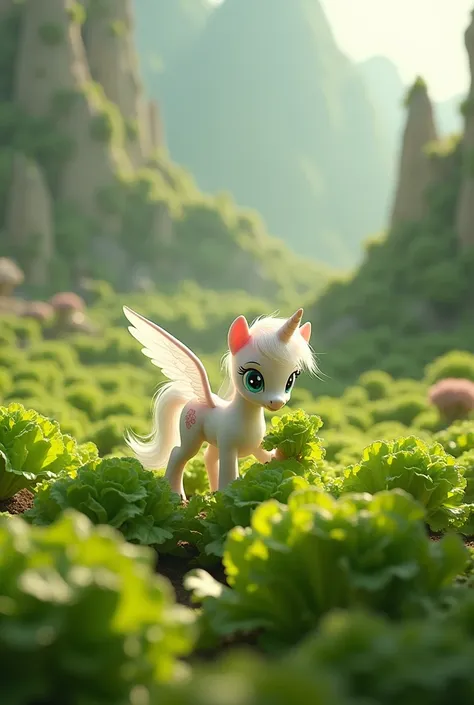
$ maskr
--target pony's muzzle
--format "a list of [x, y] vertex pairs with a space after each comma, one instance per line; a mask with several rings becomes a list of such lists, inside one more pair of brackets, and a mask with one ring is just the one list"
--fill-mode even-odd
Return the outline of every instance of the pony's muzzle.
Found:
[[272, 411], [276, 411], [282, 408], [285, 404], [285, 400], [277, 399], [273, 400], [272, 400], [268, 403], [267, 408]]

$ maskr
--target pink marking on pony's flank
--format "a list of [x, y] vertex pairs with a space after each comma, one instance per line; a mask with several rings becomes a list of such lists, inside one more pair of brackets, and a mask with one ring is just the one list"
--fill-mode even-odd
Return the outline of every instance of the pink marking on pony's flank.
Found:
[[185, 421], [187, 429], [190, 429], [196, 422], [196, 410], [192, 408], [190, 408], [187, 413], [185, 419]]

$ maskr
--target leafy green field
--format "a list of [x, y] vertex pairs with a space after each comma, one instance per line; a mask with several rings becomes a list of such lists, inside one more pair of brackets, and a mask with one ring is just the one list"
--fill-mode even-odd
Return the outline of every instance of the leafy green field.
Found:
[[[64, 333], [64, 327], [12, 315], [23, 306], [10, 285], [1, 293], [0, 339], [0, 705], [433, 705], [474, 702], [474, 388], [472, 247], [465, 248], [456, 226], [460, 194], [472, 175], [468, 141], [456, 138], [426, 148], [434, 175], [422, 221], [399, 223], [369, 243], [359, 271], [331, 281], [329, 267], [301, 259], [268, 233], [259, 215], [237, 207], [229, 196], [203, 194], [188, 171], [170, 161], [161, 137], [137, 154], [137, 139], [152, 127], [135, 105], [116, 97], [108, 69], [124, 65], [138, 100], [140, 77], [130, 57], [132, 22], [122, 22], [117, 0], [66, 3], [44, 2], [50, 21], [42, 25], [37, 3], [0, 3], [0, 218], [6, 235], [3, 255], [14, 257], [26, 274], [19, 295], [32, 300], [70, 289], [84, 297], [92, 334]], [[201, 452], [186, 465], [184, 485], [187, 502], [171, 491], [162, 467], [146, 471], [124, 445], [124, 432], [149, 433], [152, 398], [162, 378], [127, 331], [123, 303], [161, 324], [201, 357], [217, 393], [229, 322], [241, 313], [250, 320], [279, 306], [284, 316], [302, 304], [312, 325], [322, 374], [316, 379], [301, 374], [290, 407], [270, 418], [263, 445], [281, 458], [262, 465], [247, 457], [240, 462], [240, 477], [221, 492], [210, 493]], [[284, 206], [276, 225], [290, 217], [288, 232], [303, 237], [287, 204], [312, 228], [298, 199], [309, 192], [304, 184], [294, 198], [270, 199], [272, 208]], [[43, 207], [25, 193], [17, 171], [36, 175]], [[320, 47], [308, 42], [293, 47], [304, 65], [317, 65]], [[338, 205], [353, 202], [356, 193], [334, 172]], [[111, 63], [98, 67], [91, 37], [94, 32]], [[8, 216], [17, 202], [19, 215], [30, 214], [35, 233]], [[288, 156], [277, 129], [270, 152]], [[200, 104], [190, 110], [194, 148]], [[256, 176], [259, 188], [267, 183], [245, 165], [245, 187]], [[369, 188], [370, 206], [382, 207], [376, 191]], [[326, 156], [344, 144], [344, 128]], [[28, 78], [18, 100], [18, 75]], [[269, 59], [257, 41], [254, 57]], [[473, 104], [470, 98], [462, 108], [467, 121]], [[39, 233], [40, 210], [50, 213]], [[277, 124], [282, 111], [272, 110], [270, 123]], [[322, 150], [302, 150], [320, 161]], [[26, 26], [36, 42], [23, 42]], [[374, 170], [367, 150], [363, 162]], [[288, 106], [301, 104], [295, 93]], [[84, 113], [81, 125], [71, 118]]]
[[[159, 703], [252, 705], [297, 703], [331, 705], [470, 702], [474, 688], [472, 665], [474, 646], [471, 537], [474, 533], [474, 420], [468, 415], [453, 421], [449, 399], [429, 403], [429, 388], [449, 376], [474, 380], [474, 355], [455, 351], [430, 363], [422, 380], [394, 379], [382, 371], [367, 372], [339, 398], [311, 394], [314, 388], [324, 389], [324, 360], [322, 380], [295, 389], [293, 407], [270, 419], [263, 446], [279, 449], [285, 459], [262, 465], [249, 458], [241, 462], [241, 477], [221, 492], [209, 493], [201, 452], [186, 468], [185, 487], [189, 500], [184, 505], [162, 476], [164, 470], [146, 471], [128, 452], [122, 439], [126, 428], [148, 433], [151, 397], [160, 379], [126, 330], [118, 302], [105, 292], [89, 310], [101, 334], [50, 340], [34, 320], [2, 317], [0, 345], [0, 454], [0, 653], [2, 657], [2, 703], [15, 705], [155, 705]], [[218, 302], [203, 293], [195, 308], [158, 298], [140, 295], [130, 304], [161, 321], [204, 357], [214, 389], [218, 389], [220, 348], [234, 305], [251, 317], [251, 301]]]

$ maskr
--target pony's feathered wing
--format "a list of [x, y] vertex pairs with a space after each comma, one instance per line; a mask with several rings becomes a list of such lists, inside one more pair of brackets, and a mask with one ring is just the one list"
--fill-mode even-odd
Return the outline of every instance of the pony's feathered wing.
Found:
[[179, 441], [179, 414], [184, 405], [192, 399], [211, 407], [215, 407], [208, 377], [205, 368], [197, 356], [182, 343], [166, 331], [142, 316], [125, 306], [123, 312], [131, 324], [129, 331], [133, 337], [143, 345], [142, 352], [171, 381], [159, 390], [154, 401], [153, 427], [150, 435], [143, 439], [129, 433], [125, 439], [142, 464], [148, 468], [161, 468], [167, 463], [171, 450]]
[[124, 306], [124, 313], [131, 324], [128, 329], [132, 336], [143, 345], [142, 351], [144, 355], [148, 357], [155, 366], [159, 367], [164, 375], [173, 382], [177, 389], [190, 399], [195, 398], [211, 407], [215, 406], [207, 373], [201, 361], [191, 350], [169, 333], [144, 317]]

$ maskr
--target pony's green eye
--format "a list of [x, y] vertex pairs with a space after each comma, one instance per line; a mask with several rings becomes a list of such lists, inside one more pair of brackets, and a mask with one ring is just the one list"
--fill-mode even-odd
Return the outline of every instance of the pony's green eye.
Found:
[[258, 393], [264, 391], [264, 379], [262, 374], [258, 370], [254, 369], [250, 369], [244, 372], [243, 378], [244, 384], [247, 390], [253, 393]]

